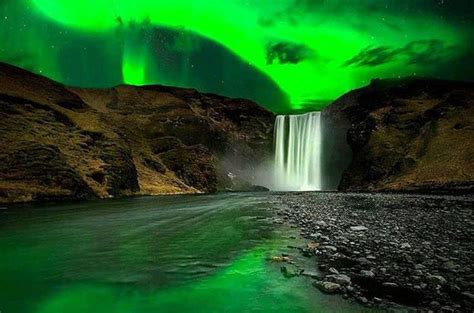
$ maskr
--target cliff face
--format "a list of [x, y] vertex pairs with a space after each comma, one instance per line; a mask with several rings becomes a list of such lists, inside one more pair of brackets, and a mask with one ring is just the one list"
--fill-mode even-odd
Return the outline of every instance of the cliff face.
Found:
[[195, 90], [158, 86], [135, 87], [125, 86], [102, 90], [70, 88], [20, 69], [0, 63], [0, 202], [15, 202], [51, 199], [75, 199], [140, 194], [155, 194], [211, 192], [219, 188], [231, 188], [233, 183], [229, 176], [246, 179], [240, 165], [245, 164], [250, 170], [270, 154], [274, 115], [250, 101], [200, 93]]
[[474, 83], [468, 83], [423, 79], [402, 79], [400, 80], [374, 80], [369, 86], [347, 93], [323, 111], [324, 118], [332, 120], [339, 125], [345, 125], [348, 143], [352, 151], [351, 161], [343, 173], [339, 186], [340, 190], [355, 191], [472, 191], [474, 187]]

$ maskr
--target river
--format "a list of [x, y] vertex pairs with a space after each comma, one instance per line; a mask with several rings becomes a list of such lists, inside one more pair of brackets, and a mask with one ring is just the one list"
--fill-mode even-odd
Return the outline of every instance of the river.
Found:
[[324, 295], [311, 285], [312, 279], [305, 277], [285, 278], [280, 271], [281, 264], [268, 259], [288, 252], [308, 269], [315, 270], [315, 259], [305, 259], [288, 246], [303, 244], [295, 229], [272, 222], [273, 194], [257, 194], [227, 194], [145, 197], [102, 200], [72, 203], [34, 205], [0, 211], [0, 309], [1, 313], [18, 312], [55, 313], [72, 312], [307, 312], [369, 312], [367, 308], [345, 301], [341, 297]]

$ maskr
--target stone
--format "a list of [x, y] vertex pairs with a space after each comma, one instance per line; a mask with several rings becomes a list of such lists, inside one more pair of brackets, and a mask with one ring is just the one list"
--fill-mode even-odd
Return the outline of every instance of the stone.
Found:
[[337, 250], [337, 248], [333, 246], [328, 245], [326, 246], [322, 246], [322, 248], [329, 251], [336, 252]]
[[361, 303], [362, 304], [366, 304], [368, 303], [368, 299], [366, 297], [360, 296], [361, 297], [357, 297], [357, 301]]
[[452, 261], [448, 261], [443, 263], [442, 268], [449, 271], [454, 271], [457, 267], [457, 265]]
[[360, 273], [361, 275], [366, 277], [373, 278], [375, 275], [372, 271], [368, 270], [361, 270]]
[[322, 227], [326, 227], [327, 225], [327, 223], [323, 221], [317, 221], [314, 223], [318, 226]]
[[341, 285], [336, 283], [324, 281], [317, 281], [313, 282], [313, 285], [318, 288], [321, 292], [329, 294], [332, 294], [340, 292], [341, 288]]
[[454, 313], [455, 311], [456, 310], [452, 307], [448, 306], [444, 306], [440, 308], [440, 312], [447, 313]]
[[432, 301], [431, 303], [430, 301], [429, 307], [433, 309], [436, 309], [440, 307], [440, 303], [436, 301]]
[[325, 276], [325, 280], [337, 283], [341, 285], [349, 285], [351, 282], [351, 278], [348, 276], [344, 274], [330, 274], [332, 275], [327, 275]]
[[474, 294], [469, 292], [462, 292], [461, 294], [465, 297], [471, 301], [474, 301]]
[[272, 256], [270, 260], [274, 262], [287, 262], [289, 261], [289, 257], [287, 256]]
[[290, 264], [286, 265], [282, 265], [280, 268], [281, 272], [282, 273], [284, 277], [289, 278], [296, 277], [294, 276], [299, 276], [302, 272], [302, 270], [295, 266]]
[[447, 281], [443, 276], [439, 275], [430, 275], [427, 277], [430, 282], [435, 283], [441, 285], [443, 285], [447, 283]]
[[321, 245], [318, 243], [314, 242], [310, 242], [306, 244], [306, 248], [309, 249], [315, 249], [319, 247]]
[[320, 278], [320, 274], [318, 272], [310, 270], [306, 270], [306, 269], [301, 272], [301, 276], [309, 277], [314, 279], [318, 279]]
[[366, 265], [371, 263], [370, 262], [367, 258], [363, 257], [360, 257], [355, 260], [362, 265]]
[[364, 226], [360, 225], [358, 226], [351, 226], [350, 229], [352, 231], [364, 231], [368, 230], [368, 228]]
[[415, 267], [415, 269], [420, 270], [422, 270], [426, 268], [427, 267], [421, 264], [416, 264]]

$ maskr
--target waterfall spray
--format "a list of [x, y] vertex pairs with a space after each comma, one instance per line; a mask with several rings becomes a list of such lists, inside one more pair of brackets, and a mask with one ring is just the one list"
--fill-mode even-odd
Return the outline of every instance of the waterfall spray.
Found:
[[297, 115], [280, 115], [276, 117], [274, 139], [275, 137], [275, 178], [274, 189], [291, 191], [302, 190], [322, 190], [321, 163], [321, 144], [322, 140], [321, 131], [321, 121], [320, 112], [312, 112], [307, 114]]

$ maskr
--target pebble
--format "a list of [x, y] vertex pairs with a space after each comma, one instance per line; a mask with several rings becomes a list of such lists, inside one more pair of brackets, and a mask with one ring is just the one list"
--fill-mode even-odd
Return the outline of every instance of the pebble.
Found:
[[324, 282], [316, 281], [312, 284], [316, 287], [321, 291], [325, 293], [331, 294], [339, 292], [341, 290], [341, 286], [340, 285], [336, 283], [323, 281]]
[[330, 274], [332, 275], [327, 275], [325, 276], [325, 280], [337, 283], [341, 285], [349, 285], [351, 282], [351, 278], [348, 276], [344, 274]]
[[443, 285], [447, 283], [447, 280], [443, 277], [439, 275], [431, 275], [427, 278], [432, 282], [438, 284]]
[[360, 273], [361, 275], [367, 277], [372, 278], [376, 275], [371, 271], [367, 270], [361, 270]]
[[363, 231], [368, 230], [368, 228], [364, 226], [360, 226], [362, 225], [358, 226], [352, 226], [351, 225], [350, 230], [355, 231]]
[[408, 243], [402, 243], [400, 247], [403, 249], [411, 248], [411, 245]]

